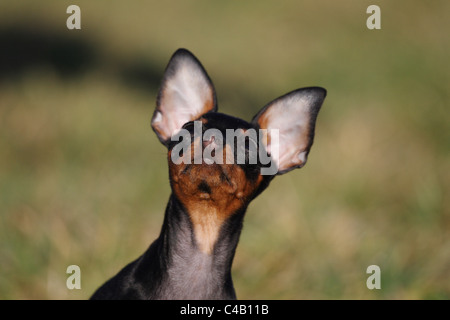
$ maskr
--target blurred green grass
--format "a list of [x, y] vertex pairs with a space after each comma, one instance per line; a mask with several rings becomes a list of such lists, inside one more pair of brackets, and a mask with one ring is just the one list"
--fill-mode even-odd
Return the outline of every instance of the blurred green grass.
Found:
[[[382, 30], [370, 31], [365, 26], [369, 1], [308, 1], [186, 2], [161, 2], [77, 1], [82, 13], [82, 31], [68, 31], [65, 26], [67, 2], [29, 1], [0, 3], [0, 37], [3, 41], [0, 66], [0, 299], [87, 299], [100, 284], [141, 253], [158, 236], [169, 192], [165, 151], [150, 128], [150, 118], [154, 108], [158, 82], [171, 53], [179, 47], [186, 47], [199, 57], [216, 85], [221, 111], [250, 119], [265, 103], [297, 87], [316, 85], [326, 87], [329, 93], [318, 120], [315, 142], [306, 168], [276, 178], [268, 190], [256, 199], [249, 208], [232, 272], [240, 299], [450, 299], [450, 202], [449, 120], [448, 107], [450, 79], [448, 1], [425, 3], [418, 1], [376, 1], [382, 12]], [[81, 266], [82, 290], [67, 290], [65, 269], [72, 264]], [[380, 265], [382, 290], [366, 289], [366, 268], [373, 264]], [[41, 48], [24, 45], [28, 41], [44, 44], [52, 54], [36, 58], [35, 52], [48, 52]], [[28, 52], [8, 51], [14, 45]]]

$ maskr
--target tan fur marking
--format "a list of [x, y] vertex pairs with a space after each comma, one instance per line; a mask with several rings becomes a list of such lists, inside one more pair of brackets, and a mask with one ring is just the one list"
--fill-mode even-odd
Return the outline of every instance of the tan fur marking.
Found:
[[[247, 181], [245, 174], [242, 168], [236, 165], [230, 164], [200, 164], [196, 165], [192, 164], [183, 164], [175, 165], [171, 160], [169, 151], [169, 171], [173, 185], [173, 190], [175, 194], [187, 210], [192, 222], [196, 241], [201, 251], [207, 254], [211, 254], [219, 236], [222, 225], [229, 217], [240, 209], [248, 204], [250, 197], [259, 185], [262, 180], [262, 176], [253, 183]], [[205, 192], [199, 191], [200, 182], [208, 185], [212, 192]], [[226, 158], [226, 152], [224, 152], [224, 158]], [[226, 178], [224, 182], [224, 175]]]

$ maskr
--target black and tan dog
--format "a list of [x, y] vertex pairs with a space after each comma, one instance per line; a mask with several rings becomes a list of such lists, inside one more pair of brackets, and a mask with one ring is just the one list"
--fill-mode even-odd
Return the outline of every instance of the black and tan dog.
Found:
[[[293, 91], [269, 103], [249, 122], [217, 112], [216, 94], [212, 82], [198, 60], [187, 50], [179, 49], [173, 55], [166, 69], [157, 101], [157, 106], [152, 119], [152, 127], [159, 139], [168, 149], [169, 175], [172, 190], [165, 213], [165, 217], [160, 235], [143, 255], [129, 264], [94, 293], [92, 299], [236, 299], [231, 274], [231, 267], [242, 228], [244, 215], [249, 203], [268, 186], [275, 175], [284, 173], [304, 165], [313, 142], [315, 124], [318, 112], [326, 95], [325, 89], [317, 87], [304, 88]], [[244, 145], [239, 148], [237, 133], [230, 140], [227, 135], [232, 132], [245, 134]], [[188, 144], [180, 133], [188, 134]], [[270, 161], [262, 161], [264, 155], [269, 156]], [[257, 136], [246, 133], [255, 131]]]

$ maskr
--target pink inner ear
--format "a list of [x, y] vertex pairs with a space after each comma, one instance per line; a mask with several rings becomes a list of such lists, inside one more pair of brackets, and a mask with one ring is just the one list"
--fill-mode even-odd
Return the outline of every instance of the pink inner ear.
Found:
[[186, 100], [184, 97], [179, 96], [180, 92], [174, 92], [167, 95], [160, 107], [155, 112], [152, 122], [153, 127], [164, 140], [169, 139], [179, 131], [185, 123], [195, 120], [202, 116], [204, 114], [214, 109], [212, 97], [205, 97], [204, 101], [197, 99]]
[[158, 111], [155, 111], [154, 117], [152, 121], [152, 126], [154, 129], [158, 134], [162, 140], [168, 140], [168, 139], [179, 131], [179, 128], [177, 131], [177, 125], [174, 121], [169, 121], [169, 119], [174, 118], [169, 114], [171, 113], [166, 114], [163, 116], [161, 112], [161, 111], [156, 110]]
[[271, 154], [278, 167], [278, 171], [285, 171], [291, 168], [303, 166], [305, 164], [308, 144], [308, 137], [307, 133], [308, 129], [298, 125], [296, 130], [291, 129], [289, 130], [279, 129], [277, 139], [270, 138], [270, 145], [268, 146], [268, 150]]
[[[274, 156], [274, 160], [277, 164], [279, 172], [287, 171], [294, 168], [304, 166], [311, 142], [310, 128], [311, 114], [310, 105], [311, 107], [311, 100], [308, 96], [297, 94], [291, 94], [276, 100], [271, 104], [258, 116], [257, 121], [260, 127], [268, 130], [269, 137], [266, 149]], [[278, 141], [274, 140], [271, 135], [271, 130], [278, 130]], [[274, 151], [278, 151], [278, 160], [275, 153], [273, 155]]]
[[182, 127], [186, 123], [197, 119], [206, 113], [212, 111], [216, 108], [215, 103], [215, 95], [213, 86], [201, 67], [192, 57], [183, 55], [170, 63], [170, 70], [174, 70], [165, 79], [161, 89], [157, 107], [152, 122], [153, 128], [157, 133], [162, 142], [166, 141], [178, 132]]

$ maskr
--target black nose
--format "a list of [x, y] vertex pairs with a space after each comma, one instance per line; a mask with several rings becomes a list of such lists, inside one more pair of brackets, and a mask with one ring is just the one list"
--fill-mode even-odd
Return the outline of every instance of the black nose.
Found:
[[211, 194], [211, 189], [209, 185], [208, 185], [206, 181], [202, 181], [198, 186], [198, 190], [205, 193]]

